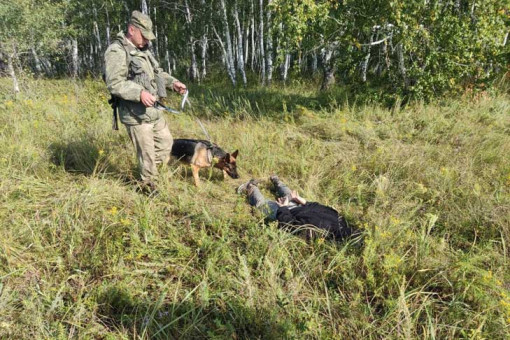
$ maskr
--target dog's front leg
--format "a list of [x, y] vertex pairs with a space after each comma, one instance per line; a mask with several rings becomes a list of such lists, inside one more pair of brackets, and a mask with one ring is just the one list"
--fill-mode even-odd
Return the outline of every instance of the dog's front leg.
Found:
[[200, 186], [199, 172], [200, 168], [199, 166], [191, 164], [193, 165], [191, 165], [193, 177], [194, 178], [195, 186], [198, 187]]

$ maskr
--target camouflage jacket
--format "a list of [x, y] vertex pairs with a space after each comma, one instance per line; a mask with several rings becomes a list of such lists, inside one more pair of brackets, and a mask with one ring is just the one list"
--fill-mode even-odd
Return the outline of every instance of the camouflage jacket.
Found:
[[115, 42], [110, 45], [105, 53], [105, 79], [107, 87], [111, 94], [120, 98], [119, 103], [118, 110], [121, 122], [128, 125], [135, 125], [144, 122], [153, 122], [162, 117], [162, 111], [152, 107], [145, 107], [140, 101], [141, 90], [145, 90], [157, 97], [156, 75], [164, 79], [167, 87], [172, 89], [172, 84], [177, 80], [162, 70], [152, 54], [149, 50], [141, 50], [137, 48], [125, 38], [123, 31], [117, 35]]

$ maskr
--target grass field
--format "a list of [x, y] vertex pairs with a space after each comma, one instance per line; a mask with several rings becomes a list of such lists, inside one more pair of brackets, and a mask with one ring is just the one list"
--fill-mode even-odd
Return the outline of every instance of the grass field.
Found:
[[[195, 87], [190, 90], [193, 108], [188, 114], [167, 116], [174, 137], [205, 138], [193, 115], [200, 116], [213, 140], [228, 151], [240, 150], [238, 161], [241, 179], [224, 181], [219, 171], [202, 171], [203, 186], [195, 189], [190, 171], [177, 163], [161, 169], [160, 194], [152, 199], [136, 192], [133, 182], [138, 174], [134, 151], [125, 131], [112, 132], [106, 89], [100, 81], [22, 80], [22, 95], [10, 95], [10, 80], [0, 80], [0, 338], [47, 339], [163, 339], [170, 338], [261, 339], [403, 339], [418, 338], [509, 339], [510, 331], [510, 99], [507, 93], [485, 93], [430, 104], [416, 103], [400, 108], [355, 103], [334, 92], [319, 95], [303, 86], [228, 91]], [[266, 223], [235, 191], [236, 186], [252, 177], [264, 179], [260, 187], [269, 195], [267, 178], [275, 172], [305, 198], [335, 207], [351, 223], [363, 230], [364, 243], [334, 243], [320, 238], [310, 241]]]

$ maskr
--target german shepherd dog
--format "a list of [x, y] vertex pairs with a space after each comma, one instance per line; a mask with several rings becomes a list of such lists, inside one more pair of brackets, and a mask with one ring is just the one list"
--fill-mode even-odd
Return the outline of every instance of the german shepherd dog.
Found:
[[199, 169], [206, 167], [214, 167], [222, 170], [225, 180], [229, 176], [235, 179], [239, 178], [236, 165], [236, 159], [238, 155], [238, 149], [231, 154], [224, 151], [217, 145], [211, 142], [205, 140], [185, 139], [175, 139], [173, 143], [171, 154], [179, 160], [190, 165], [192, 170], [194, 181], [197, 188], [200, 184], [199, 173]]

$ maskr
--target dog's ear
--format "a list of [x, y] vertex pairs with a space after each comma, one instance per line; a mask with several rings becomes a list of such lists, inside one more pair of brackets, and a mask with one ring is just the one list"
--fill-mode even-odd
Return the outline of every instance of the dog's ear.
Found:
[[236, 159], [238, 155], [238, 150], [237, 150], [235, 151], [230, 155], [234, 158], [235, 159]]
[[230, 163], [231, 161], [231, 157], [230, 153], [226, 153], [226, 154], [223, 159], [224, 159], [226, 163]]

